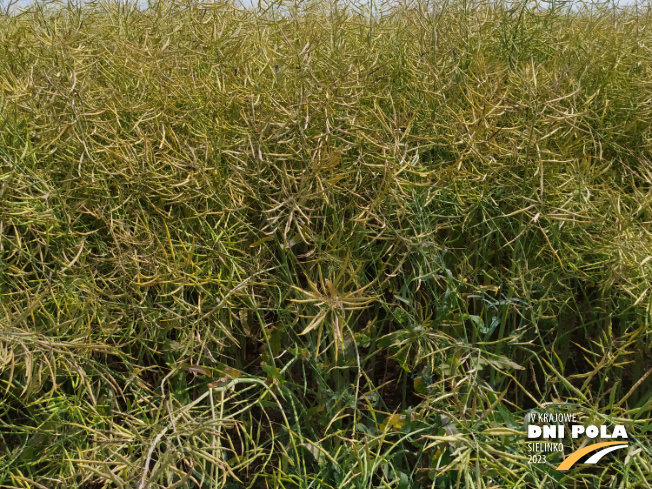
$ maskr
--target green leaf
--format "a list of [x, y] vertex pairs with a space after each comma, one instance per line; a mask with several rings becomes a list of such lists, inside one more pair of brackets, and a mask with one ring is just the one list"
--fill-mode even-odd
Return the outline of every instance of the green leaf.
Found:
[[400, 472], [399, 479], [399, 484], [397, 485], [397, 489], [409, 489], [410, 487], [410, 480], [407, 474]]

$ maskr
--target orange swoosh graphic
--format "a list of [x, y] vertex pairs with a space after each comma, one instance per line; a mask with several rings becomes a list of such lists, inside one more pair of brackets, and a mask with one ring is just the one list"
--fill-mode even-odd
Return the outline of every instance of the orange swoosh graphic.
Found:
[[589, 453], [600, 449], [608, 446], [617, 445], [626, 445], [628, 444], [621, 441], [617, 441], [615, 442], [606, 442], [594, 444], [577, 450], [568, 456], [556, 469], [559, 470], [568, 470], [581, 458], [585, 455]]

